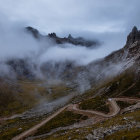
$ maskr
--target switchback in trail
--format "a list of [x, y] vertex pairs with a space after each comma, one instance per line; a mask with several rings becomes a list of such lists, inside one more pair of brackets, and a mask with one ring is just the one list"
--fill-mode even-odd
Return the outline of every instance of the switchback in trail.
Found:
[[100, 116], [104, 118], [109, 118], [117, 115], [120, 111], [120, 107], [118, 106], [116, 101], [122, 101], [127, 102], [132, 101], [137, 103], [140, 102], [140, 99], [130, 98], [110, 98], [109, 97], [108, 102], [111, 106], [112, 110], [111, 108], [111, 111], [107, 114], [97, 111], [87, 110], [82, 110], [78, 108], [78, 104], [71, 104], [67, 105], [60, 109], [50, 116], [38, 124], [26, 131], [13, 138], [12, 140], [21, 140], [31, 135], [35, 132], [41, 127], [44, 125], [59, 114], [66, 109], [71, 111], [75, 111], [74, 112], [86, 115], [90, 114], [91, 116], [94, 115], [92, 116], [96, 115]]

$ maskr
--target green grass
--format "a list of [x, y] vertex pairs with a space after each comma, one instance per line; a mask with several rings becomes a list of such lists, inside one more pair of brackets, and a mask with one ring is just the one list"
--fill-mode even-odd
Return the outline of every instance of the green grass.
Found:
[[[80, 128], [76, 128], [71, 130], [63, 131], [59, 131], [45, 138], [39, 139], [42, 140], [64, 140], [69, 138], [70, 136], [72, 140], [76, 139], [79, 140], [86, 140], [85, 138], [88, 134], [92, 133], [93, 130], [96, 129], [103, 127], [104, 128], [109, 128], [113, 126], [120, 125], [125, 125], [132, 121], [135, 121], [140, 123], [140, 110], [137, 110], [137, 111], [125, 114], [119, 115], [117, 115], [117, 116], [104, 121], [87, 127]], [[106, 139], [104, 140], [123, 140], [123, 135], [125, 138], [124, 140], [139, 140], [140, 130], [140, 129], [136, 129], [134, 126], [132, 129], [128, 130], [125, 129], [114, 133], [114, 134], [105, 137]], [[123, 117], [128, 118], [128, 121], [122, 118], [125, 118]], [[62, 133], [65, 132], [65, 134]], [[135, 139], [136, 138], [138, 139]]]
[[[109, 82], [105, 85], [105, 86], [107, 90], [105, 90], [104, 94], [109, 97], [120, 96], [124, 95], [124, 94], [129, 91], [126, 90], [133, 84], [134, 84], [135, 80], [134, 82], [135, 74], [131, 71], [125, 71], [125, 72], [119, 75], [114, 78]], [[119, 93], [123, 93], [121, 92], [125, 91], [127, 92], [125, 92], [122, 94]], [[135, 95], [137, 94], [136, 92]]]
[[[18, 118], [10, 120], [8, 120], [4, 122], [0, 125], [0, 140], [10, 140], [15, 136], [21, 133], [35, 125], [39, 123], [43, 118], [44, 117], [40, 117], [38, 118], [22, 119]], [[21, 128], [23, 129], [18, 129]]]
[[59, 127], [63, 127], [71, 125], [77, 122], [80, 122], [81, 120], [85, 120], [89, 117], [85, 116], [84, 116], [80, 114], [76, 114], [72, 112], [68, 111], [65, 111], [61, 113], [47, 123], [39, 129], [37, 131], [35, 134], [36, 135], [38, 135], [50, 132], [51, 130]]
[[47, 94], [46, 98], [50, 100], [50, 101], [58, 99], [65, 96], [66, 96], [70, 94], [70, 92], [74, 91], [72, 89], [63, 84], [61, 84], [59, 85], [52, 86], [48, 89], [52, 92], [48, 94]]
[[19, 85], [16, 83], [13, 85], [11, 85], [7, 83], [0, 83], [0, 117], [6, 116], [10, 116], [14, 114], [21, 113], [31, 108], [32, 107], [38, 102], [36, 97], [34, 93], [33, 94], [34, 90], [33, 88], [29, 83], [29, 85], [25, 87], [24, 85]]
[[122, 94], [122, 96], [135, 97], [136, 97], [140, 98], [140, 81], [136, 81], [135, 85], [131, 88]]
[[[39, 103], [41, 99], [42, 100], [51, 101], [62, 97], [67, 95], [71, 93], [69, 92], [72, 92], [72, 89], [64, 85], [57, 85], [48, 87], [44, 85], [43, 81], [34, 81], [20, 80], [18, 81], [11, 81], [12, 84], [0, 81], [0, 117], [9, 116], [13, 115], [14, 114], [19, 114], [23, 112], [28, 110]], [[51, 91], [51, 93], [48, 92], [48, 89], [52, 90]]]
[[[19, 81], [19, 84], [13, 85], [3, 84], [0, 80], [0, 116], [8, 116], [12, 115], [16, 113], [21, 113], [33, 107], [38, 102], [37, 100], [42, 98], [45, 99], [54, 100], [61, 97], [65, 96], [73, 90], [63, 85], [53, 86], [50, 88], [52, 93], [50, 94], [44, 86], [39, 86], [38, 83], [42, 83], [41, 81], [37, 82], [31, 80], [29, 84], [23, 81]], [[88, 109], [100, 111], [107, 113], [109, 112], [109, 108], [105, 103], [107, 98], [121, 96], [136, 97], [140, 97], [140, 81], [136, 79], [135, 74], [132, 69], [125, 72], [113, 78], [111, 78], [95, 86], [93, 85], [92, 89], [85, 92], [85, 94], [79, 96], [77, 100], [80, 98], [82, 100], [86, 98], [91, 97], [99, 92], [101, 96], [96, 97], [93, 99], [88, 99], [84, 101], [80, 104], [80, 109]], [[104, 123], [99, 123], [88, 128], [80, 128], [81, 134], [80, 134], [74, 130], [78, 129], [71, 130], [64, 136], [60, 137], [56, 137], [57, 140], [62, 139], [67, 139], [71, 134], [73, 138], [79, 138], [83, 137], [87, 134], [92, 130], [101, 127], [108, 127], [113, 126], [117, 124], [123, 124], [127, 123], [123, 119], [123, 117], [132, 117], [136, 121], [140, 121], [140, 111], [136, 111], [131, 113], [120, 115], [103, 122]], [[65, 111], [53, 119], [45, 125], [39, 129], [36, 135], [46, 133], [56, 128], [70, 125], [74, 123], [88, 118], [79, 114], [75, 114], [71, 112]], [[14, 136], [29, 128], [38, 122], [34, 120], [23, 120], [13, 119], [15, 120], [10, 120], [5, 124], [0, 125], [0, 139], [5, 140], [11, 139]], [[120, 135], [125, 133], [129, 136], [129, 134], [133, 133], [137, 136], [137, 130], [133, 131], [132, 130], [128, 132], [126, 129], [121, 132], [119, 132], [111, 136], [115, 138], [115, 135]], [[119, 102], [120, 107], [122, 108], [126, 107], [130, 105], [129, 103], [125, 103]], [[22, 126], [23, 130], [17, 130]], [[50, 138], [52, 140], [54, 139], [51, 136]], [[131, 85], [135, 85], [132, 88]], [[125, 138], [129, 139], [129, 137]]]
[[100, 82], [93, 85], [92, 85], [91, 89], [88, 90], [83, 94], [73, 99], [73, 102], [81, 101], [87, 98], [92, 97], [98, 95], [102, 96], [102, 95], [106, 98], [126, 96], [129, 97], [140, 97], [140, 81], [135, 74], [135, 71], [132, 67], [124, 72], [114, 77], [111, 77], [104, 81], [100, 81]]
[[107, 113], [109, 112], [109, 107], [106, 103], [106, 98], [105, 98], [102, 96], [96, 96], [98, 97], [88, 99], [81, 102], [79, 106], [80, 109], [87, 110], [92, 110], [101, 111]]

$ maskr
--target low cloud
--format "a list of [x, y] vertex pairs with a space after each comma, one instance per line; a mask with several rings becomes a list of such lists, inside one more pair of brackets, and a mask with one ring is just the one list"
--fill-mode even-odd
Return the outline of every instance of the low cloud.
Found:
[[0, 28], [1, 32], [0, 37], [0, 47], [1, 45], [0, 57], [1, 61], [6, 60], [12, 58], [24, 58], [29, 57], [31, 62], [33, 62], [39, 65], [46, 62], [53, 63], [57, 63], [61, 62], [62, 63], [68, 61], [73, 62], [78, 65], [86, 65], [91, 62], [95, 60], [103, 57], [110, 53], [112, 50], [111, 48], [107, 49], [105, 47], [89, 48], [81, 46], [76, 46], [71, 44], [67, 44], [59, 45], [52, 43], [49, 39], [41, 40], [43, 41], [38, 41], [25, 31], [23, 24], [19, 23], [11, 22], [7, 19], [3, 17], [2, 16], [3, 20], [0, 24]]

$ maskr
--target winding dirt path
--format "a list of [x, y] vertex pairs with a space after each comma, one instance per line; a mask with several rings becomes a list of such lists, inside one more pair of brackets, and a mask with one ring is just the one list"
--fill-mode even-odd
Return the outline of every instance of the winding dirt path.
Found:
[[28, 130], [24, 132], [13, 138], [11, 139], [14, 140], [22, 140], [26, 137], [32, 134], [38, 129], [48, 122], [53, 118], [59, 114], [69, 106], [66, 106], [62, 108], [57, 111], [46, 119], [44, 120], [40, 123], [34, 126]]
[[110, 112], [107, 114], [103, 113], [98, 111], [86, 110], [79, 109], [79, 105], [78, 104], [74, 104], [69, 106], [68, 109], [77, 113], [79, 113], [85, 115], [98, 115], [103, 117], [108, 118], [115, 116], [120, 112], [120, 108], [117, 104], [116, 101], [132, 102], [137, 102], [135, 103], [140, 102], [140, 99], [136, 98], [109, 98], [108, 101], [109, 105], [110, 103], [111, 108]]
[[13, 138], [12, 140], [22, 140], [32, 134], [38, 129], [44, 125], [56, 116], [66, 109], [69, 110], [74, 111], [74, 112], [86, 115], [94, 115], [92, 116], [97, 115], [105, 118], [109, 118], [115, 116], [120, 112], [120, 108], [117, 104], [116, 101], [123, 101], [127, 102], [131, 101], [136, 102], [140, 102], [140, 99], [128, 98], [109, 98], [108, 101], [111, 106], [111, 111], [107, 114], [97, 111], [87, 110], [83, 110], [79, 109], [79, 108], [78, 104], [71, 104], [67, 105], [60, 109], [50, 116], [40, 123], [38, 124], [26, 131]]
[[77, 113], [79, 113], [85, 115], [96, 115], [108, 118], [111, 117], [112, 117], [118, 114], [120, 110], [120, 109], [116, 102], [114, 98], [110, 99], [108, 99], [108, 101], [110, 104], [112, 109], [111, 110], [108, 114], [103, 113], [98, 111], [86, 110], [79, 109], [79, 108], [78, 104], [74, 104], [69, 106], [68, 109]]

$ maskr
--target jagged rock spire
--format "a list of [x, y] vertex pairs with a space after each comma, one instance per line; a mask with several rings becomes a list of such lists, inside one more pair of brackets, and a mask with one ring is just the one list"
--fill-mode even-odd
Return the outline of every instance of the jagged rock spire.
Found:
[[68, 39], [72, 39], [73, 38], [71, 34], [69, 34]]
[[138, 30], [136, 26], [134, 26], [132, 30], [132, 33], [134, 33], [138, 32]]
[[31, 33], [32, 33], [32, 34], [35, 38], [39, 38], [40, 36], [39, 31], [36, 29], [30, 26], [26, 27], [26, 30]]
[[127, 42], [126, 45], [129, 46], [135, 42], [138, 41], [140, 41], [140, 30], [139, 32], [136, 26], [134, 26], [132, 30], [128, 36], [127, 38]]
[[57, 38], [56, 33], [49, 33], [48, 36], [54, 38], [52, 37], [56, 38], [56, 36]]

